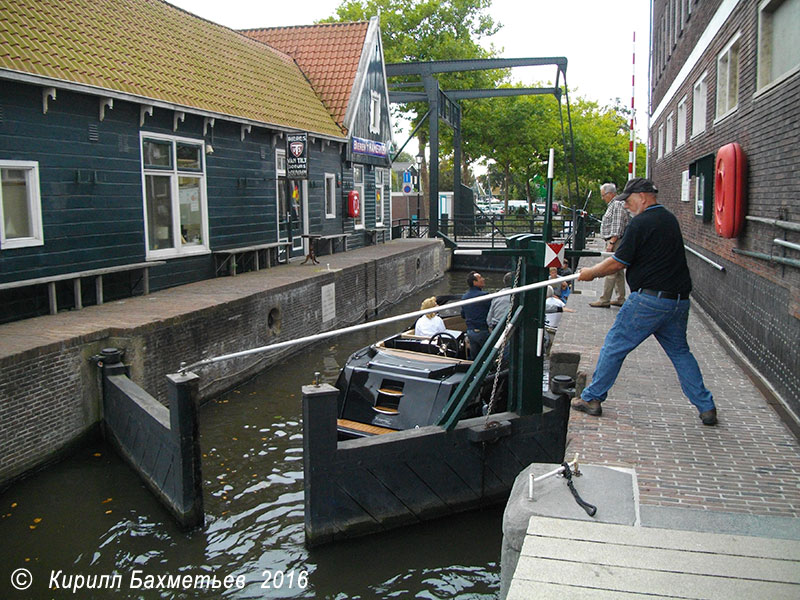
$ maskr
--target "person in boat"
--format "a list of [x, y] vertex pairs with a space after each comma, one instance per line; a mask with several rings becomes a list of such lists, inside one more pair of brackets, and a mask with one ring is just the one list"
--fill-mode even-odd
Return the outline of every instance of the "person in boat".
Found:
[[554, 286], [548, 285], [546, 291], [545, 314], [545, 355], [549, 356], [551, 347], [561, 319], [563, 312], [577, 312], [574, 310], [566, 307], [565, 302], [554, 293]]
[[[490, 306], [490, 301], [478, 302], [462, 307], [461, 314], [466, 322], [470, 359], [474, 360], [483, 345], [487, 340], [489, 336], [488, 326], [486, 321]], [[486, 280], [477, 271], [471, 271], [467, 277], [467, 283], [469, 288], [461, 298], [465, 300], [485, 295], [483, 288]]]
[[[500, 322], [505, 320], [511, 303], [511, 295], [508, 295], [495, 298], [491, 301], [486, 321], [490, 332]], [[513, 272], [508, 272], [504, 275], [503, 282], [504, 286], [500, 292], [511, 288], [513, 276]]]
[[[437, 313], [432, 312], [425, 315], [420, 316], [416, 322], [414, 330], [414, 335], [419, 336], [430, 337], [438, 333], [447, 331], [444, 321]], [[424, 299], [421, 305], [420, 310], [430, 309], [438, 306], [435, 296]]]

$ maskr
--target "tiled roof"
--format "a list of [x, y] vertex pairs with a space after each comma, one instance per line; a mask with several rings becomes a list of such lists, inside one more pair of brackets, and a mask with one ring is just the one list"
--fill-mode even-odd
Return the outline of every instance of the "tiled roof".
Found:
[[0, 68], [122, 92], [140, 97], [268, 124], [282, 125], [341, 138], [342, 132], [293, 60], [288, 56], [237, 32], [202, 19], [159, 0], [0, 0]]
[[293, 57], [306, 75], [338, 123], [343, 125], [346, 112], [364, 46], [369, 22], [358, 22], [321, 24], [317, 25], [243, 30], [242, 33], [267, 44]]

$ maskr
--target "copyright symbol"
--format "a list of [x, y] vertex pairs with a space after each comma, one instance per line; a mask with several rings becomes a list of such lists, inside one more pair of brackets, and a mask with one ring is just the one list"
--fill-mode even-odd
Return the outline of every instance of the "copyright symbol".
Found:
[[11, 583], [14, 588], [18, 590], [26, 590], [32, 585], [32, 574], [26, 568], [18, 568], [11, 575]]

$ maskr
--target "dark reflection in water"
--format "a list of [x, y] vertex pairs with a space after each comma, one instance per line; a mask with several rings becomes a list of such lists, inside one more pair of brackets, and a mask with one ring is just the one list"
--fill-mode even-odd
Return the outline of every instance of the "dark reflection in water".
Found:
[[[499, 586], [502, 507], [453, 517], [309, 551], [304, 547], [302, 441], [300, 389], [318, 370], [325, 381], [333, 383], [346, 358], [355, 350], [400, 328], [395, 324], [321, 342], [202, 407], [200, 424], [203, 461], [206, 527], [189, 533], [181, 532], [129, 468], [101, 441], [81, 449], [68, 459], [18, 483], [0, 495], [0, 598], [44, 599], [49, 598], [312, 598], [376, 598], [471, 599], [494, 598]], [[464, 291], [464, 273], [450, 273], [440, 283], [403, 301], [389, 312], [396, 314], [417, 309], [423, 297]], [[215, 575], [219, 581], [230, 575], [231, 589], [188, 589], [159, 586], [156, 576]], [[121, 578], [110, 581], [112, 589], [49, 589], [49, 584], [77, 586], [77, 576], [116, 575]], [[31, 587], [21, 592], [11, 586], [12, 572], [26, 567], [34, 577]], [[489, 276], [489, 288], [500, 288], [499, 276]]]

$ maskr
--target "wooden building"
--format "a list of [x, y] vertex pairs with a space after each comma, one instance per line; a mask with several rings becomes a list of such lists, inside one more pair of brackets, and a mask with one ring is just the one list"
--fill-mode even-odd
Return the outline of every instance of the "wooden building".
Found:
[[[0, 0], [0, 81], [0, 218], [0, 323], [227, 274], [237, 258], [239, 270], [306, 253], [312, 236], [328, 236], [323, 252], [336, 241], [351, 249], [375, 241], [375, 230], [389, 219], [388, 209], [377, 210], [383, 200], [381, 169], [388, 168], [389, 115], [378, 20], [339, 26], [349, 32], [345, 54], [355, 55], [355, 65], [339, 74], [350, 83], [321, 89], [311, 73], [303, 70], [302, 58], [156, 0], [73, 2], [66, 0]], [[356, 188], [366, 209], [355, 219], [347, 215], [347, 197]], [[306, 142], [300, 154], [308, 174], [293, 172], [292, 141]], [[316, 70], [337, 72], [339, 57], [327, 54]]]
[[[800, 164], [800, 10], [800, 0], [652, 0], [651, 86], [649, 170], [659, 189], [659, 200], [680, 218], [694, 285], [693, 296], [773, 388], [786, 410], [800, 416]], [[742, 211], [730, 208], [742, 200]]]

